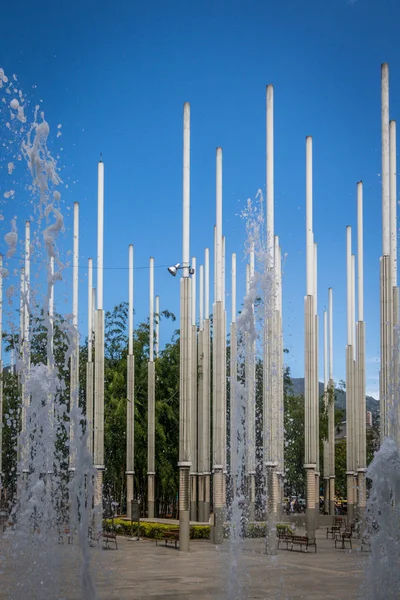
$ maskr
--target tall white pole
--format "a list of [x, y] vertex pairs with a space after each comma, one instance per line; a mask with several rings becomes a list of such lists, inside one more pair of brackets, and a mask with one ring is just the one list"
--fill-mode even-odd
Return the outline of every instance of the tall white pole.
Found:
[[391, 263], [392, 283], [392, 287], [397, 287], [397, 168], [396, 145], [396, 121], [392, 120], [389, 127], [390, 147], [390, 247]]
[[389, 157], [389, 149], [390, 145], [389, 140], [389, 67], [387, 63], [381, 65], [381, 117], [382, 139], [382, 176], [381, 174], [382, 183], [382, 256], [390, 256], [390, 190]]
[[127, 369], [127, 422], [126, 471], [127, 493], [127, 516], [132, 519], [133, 515], [132, 511], [134, 496], [134, 448], [134, 417], [135, 413], [134, 394], [134, 365], [133, 342], [134, 320], [134, 247], [131, 243], [128, 248], [128, 346]]
[[351, 242], [351, 227], [347, 225], [346, 230], [346, 267], [347, 287], [346, 285], [347, 293], [347, 345], [352, 345], [352, 330], [353, 326], [352, 321], [352, 275]]
[[211, 464], [210, 459], [210, 360], [210, 284], [209, 261], [209, 249], [205, 248], [204, 269], [204, 324], [203, 347], [203, 376], [202, 429], [203, 467], [202, 468], [204, 484], [203, 498], [204, 498], [200, 517], [204, 522], [208, 522], [210, 513], [211, 490], [210, 471]]
[[190, 412], [192, 391], [191, 384], [191, 292], [191, 280], [189, 276], [190, 243], [190, 103], [184, 103], [183, 162], [183, 240], [182, 253], [183, 275], [180, 285], [180, 415], [179, 476], [179, 543], [180, 551], [189, 551], [190, 523], [190, 492], [191, 442], [191, 416]]
[[49, 319], [51, 326], [51, 333], [49, 353], [50, 353], [50, 360], [48, 360], [48, 365], [53, 365], [54, 361], [53, 350], [54, 352], [54, 258], [52, 255], [50, 258], [50, 266], [49, 264], [50, 271], [49, 276], [50, 274], [50, 283], [49, 306]]
[[154, 258], [150, 257], [149, 280], [149, 351], [148, 374], [148, 469], [147, 473], [148, 479], [148, 491], [147, 495], [148, 513], [149, 518], [155, 518], [155, 376], [154, 353]]
[[237, 482], [236, 480], [239, 476], [240, 465], [238, 461], [237, 432], [238, 423], [239, 419], [237, 397], [237, 335], [236, 314], [237, 310], [236, 305], [237, 286], [236, 281], [236, 254], [233, 252], [231, 262], [231, 316], [230, 339], [230, 479], [232, 496], [236, 498], [237, 490]]
[[204, 327], [204, 266], [200, 264], [199, 269], [199, 330], [203, 331]]
[[70, 436], [69, 459], [69, 468], [72, 473], [75, 469], [76, 465], [76, 437], [78, 433], [78, 416], [76, 413], [78, 407], [79, 397], [79, 341], [78, 318], [79, 255], [79, 203], [75, 201], [74, 205], [73, 228], [73, 289], [72, 312], [73, 338], [73, 347], [70, 362]]
[[222, 237], [222, 148], [218, 147], [216, 151], [216, 274], [215, 278], [216, 282], [216, 302], [222, 301], [222, 260], [223, 256], [222, 251], [222, 246], [223, 242]]
[[155, 355], [157, 359], [159, 356], [159, 341], [160, 319], [160, 299], [159, 295], [156, 295], [155, 300], [155, 312], [157, 316], [156, 317], [155, 331], [156, 335], [155, 340]]
[[30, 262], [31, 258], [30, 245], [30, 222], [26, 220], [25, 227], [25, 278], [24, 289], [25, 293], [24, 312], [24, 325], [25, 329], [24, 334], [24, 341], [25, 351], [27, 354], [26, 358], [29, 362], [29, 358], [30, 350], [29, 352], [30, 328], [29, 310], [30, 298]]
[[306, 292], [307, 296], [313, 296], [315, 286], [314, 271], [314, 256], [313, 233], [313, 215], [312, 200], [313, 196], [312, 181], [312, 139], [310, 135], [306, 139], [306, 251], [307, 279]]
[[331, 516], [335, 514], [335, 401], [334, 392], [333, 369], [333, 289], [329, 287], [328, 294], [329, 331], [329, 395], [328, 418], [328, 430], [329, 452], [329, 513]]
[[348, 518], [352, 522], [354, 514], [354, 475], [355, 467], [354, 462], [355, 440], [354, 431], [355, 427], [354, 416], [354, 348], [353, 344], [354, 330], [354, 318], [353, 311], [354, 307], [353, 298], [353, 264], [351, 231], [351, 227], [347, 226], [346, 231], [347, 298], [347, 336], [346, 359], [346, 451], [347, 472], [346, 470], [347, 484]]
[[93, 310], [93, 261], [91, 257], [88, 260], [88, 359], [86, 367], [86, 426], [88, 431], [87, 442], [88, 451], [93, 461], [93, 437], [94, 415], [94, 400], [93, 377], [94, 373], [93, 368], [93, 331], [94, 327]]
[[[30, 266], [31, 256], [30, 241], [31, 237], [30, 232], [30, 222], [26, 220], [25, 227], [25, 249], [24, 272], [24, 298], [23, 307], [24, 317], [23, 322], [24, 326], [23, 343], [23, 360], [24, 368], [22, 388], [22, 401], [24, 406], [23, 411], [26, 415], [22, 419], [22, 423], [24, 427], [24, 433], [27, 434], [28, 424], [27, 417], [30, 400], [30, 397], [27, 391], [26, 381], [29, 376], [30, 360], [30, 317], [29, 313], [30, 303]], [[30, 451], [28, 438], [27, 438], [21, 453], [23, 457], [23, 466], [24, 476], [27, 477], [29, 470], [29, 459]]]
[[0, 253], [0, 483], [3, 475], [3, 468], [2, 470], [3, 460], [2, 462], [3, 454], [3, 442], [2, 438], [3, 422], [3, 367], [2, 352], [3, 318], [3, 257]]
[[359, 515], [363, 521], [366, 507], [366, 402], [365, 354], [365, 333], [364, 310], [363, 245], [363, 186], [362, 182], [357, 182], [357, 225], [358, 269], [358, 316], [357, 329], [356, 362], [357, 404], [358, 411], [357, 420], [357, 441], [358, 447], [357, 478], [357, 502]]
[[[246, 378], [247, 396], [248, 405], [247, 406], [247, 441], [248, 463], [249, 504], [249, 522], [255, 521], [255, 494], [256, 490], [255, 483], [255, 418], [256, 418], [255, 411], [255, 340], [252, 340], [249, 335], [249, 340], [247, 346], [248, 354]], [[255, 255], [254, 242], [252, 242], [250, 249], [250, 262], [246, 271], [246, 294], [249, 294], [252, 286], [254, 286], [255, 266]], [[252, 319], [254, 324], [254, 303], [252, 306]]]
[[391, 377], [390, 368], [392, 360], [393, 314], [393, 272], [392, 268], [393, 256], [391, 258], [391, 233], [390, 180], [390, 161], [389, 116], [389, 68], [387, 63], [381, 65], [381, 131], [382, 153], [382, 254], [380, 265], [381, 311], [380, 319], [381, 339], [380, 402], [381, 440], [386, 435], [390, 434], [389, 419], [390, 407], [393, 397], [391, 387]]
[[267, 249], [269, 256], [269, 267], [273, 268], [274, 244], [274, 90], [273, 85], [268, 85], [266, 89], [266, 184], [267, 206]]
[[93, 292], [92, 294], [93, 286], [93, 259], [89, 257], [88, 262], [88, 362], [92, 362], [93, 348]]
[[225, 368], [226, 364], [225, 357], [226, 348], [224, 335], [225, 329], [225, 316], [223, 302], [222, 261], [223, 257], [222, 224], [222, 148], [218, 147], [216, 151], [216, 225], [215, 234], [216, 258], [215, 279], [216, 293], [213, 311], [214, 339], [214, 350], [213, 389], [214, 393], [213, 402], [213, 470], [214, 510], [215, 520], [213, 534], [215, 544], [223, 541], [223, 533], [225, 494], [224, 470], [226, 465], [226, 446], [224, 438], [226, 433], [225, 420]]
[[103, 299], [103, 277], [104, 229], [104, 165], [101, 159], [98, 164], [98, 202], [97, 245], [97, 309], [95, 313], [95, 356], [94, 421], [94, 466], [96, 470], [94, 492], [95, 527], [97, 531], [102, 531], [102, 499], [103, 483], [104, 461], [104, 322]]
[[358, 321], [364, 321], [364, 285], [363, 254], [363, 184], [360, 180], [357, 184], [357, 244], [358, 250], [357, 254], [358, 262], [357, 266], [358, 268], [357, 272], [358, 280]]
[[198, 472], [198, 433], [197, 429], [198, 425], [197, 413], [198, 407], [198, 356], [196, 316], [196, 289], [197, 269], [196, 258], [192, 257], [192, 266], [194, 273], [192, 277], [191, 316], [192, 340], [192, 364], [191, 381], [192, 385], [191, 404], [191, 494], [190, 517], [192, 521], [198, 521], [198, 499], [197, 494]]
[[[323, 314], [324, 334], [324, 396], [325, 412], [328, 413], [328, 404], [329, 400], [328, 393], [328, 319], [328, 315], [325, 309]], [[323, 467], [324, 489], [324, 513], [329, 514], [329, 440], [325, 439], [323, 446]]]

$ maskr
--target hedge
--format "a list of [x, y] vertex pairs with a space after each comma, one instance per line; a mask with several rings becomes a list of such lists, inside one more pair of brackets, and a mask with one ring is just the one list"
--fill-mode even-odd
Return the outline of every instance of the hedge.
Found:
[[[140, 523], [140, 537], [155, 539], [163, 538], [164, 531], [179, 530], [179, 526], [175, 524], [168, 524], [142, 521]], [[114, 528], [119, 535], [131, 537], [137, 535], [137, 522], [132, 522], [122, 519], [114, 519]], [[248, 523], [245, 528], [244, 537], [249, 538], [262, 538], [266, 536], [267, 528], [265, 521], [258, 523]], [[206, 525], [199, 526], [195, 525], [190, 527], [190, 539], [210, 539], [210, 526]], [[277, 532], [284, 532], [290, 534], [295, 534], [290, 525], [284, 524], [277, 524], [276, 527]], [[112, 528], [112, 519], [107, 519], [103, 521], [105, 531], [110, 531]], [[226, 524], [224, 534], [224, 538], [229, 538], [230, 528]]]
[[[179, 530], [179, 526], [175, 524], [167, 524], [142, 521], [140, 523], [140, 537], [151, 538], [153, 539], [162, 538], [164, 531]], [[132, 537], [137, 535], [137, 530], [138, 526], [137, 522], [133, 522], [133, 525], [130, 521], [122, 519], [114, 519], [114, 529], [119, 535]], [[210, 535], [210, 526], [190, 526], [190, 539], [209, 539]], [[112, 528], [112, 519], [107, 519], [103, 521], [104, 529], [109, 532]]]

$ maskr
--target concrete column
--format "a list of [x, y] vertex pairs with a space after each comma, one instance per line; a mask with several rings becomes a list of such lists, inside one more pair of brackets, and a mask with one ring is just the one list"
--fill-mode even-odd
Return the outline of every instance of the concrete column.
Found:
[[[204, 392], [203, 388], [204, 382], [203, 375], [204, 377], [204, 355], [203, 351], [204, 327], [204, 320], [201, 314], [198, 336], [197, 368], [198, 384], [197, 397], [198, 395], [197, 428], [196, 435], [198, 442], [198, 465], [197, 469], [198, 473], [198, 519], [200, 522], [204, 522], [204, 458], [203, 421], [204, 411], [203, 407], [204, 399]], [[201, 290], [200, 293], [200, 306], [202, 301], [201, 298]], [[203, 277], [200, 273], [200, 279]], [[200, 289], [203, 287], [200, 284]]]
[[[247, 400], [246, 415], [246, 434], [248, 493], [248, 518], [250, 522], [255, 521], [255, 340], [251, 339], [250, 333], [246, 331], [245, 336], [246, 350], [245, 363], [245, 376]], [[254, 251], [254, 245], [251, 246], [250, 253], [250, 264], [246, 266], [246, 296], [252, 295], [252, 288], [254, 284], [254, 277], [255, 267], [254, 262], [255, 258]], [[254, 321], [254, 304], [252, 307], [252, 321]]]
[[103, 298], [103, 274], [104, 238], [104, 163], [100, 160], [98, 164], [98, 221], [97, 244], [97, 308], [94, 319], [95, 325], [95, 371], [94, 402], [95, 406], [94, 427], [94, 467], [96, 471], [95, 475], [94, 490], [94, 523], [96, 531], [102, 531], [102, 520], [103, 510], [102, 497], [104, 462], [104, 321]]
[[214, 407], [213, 438], [215, 441], [213, 452], [213, 495], [214, 517], [214, 543], [219, 544], [223, 543], [223, 525], [225, 516], [224, 505], [224, 464], [225, 456], [224, 433], [224, 418], [225, 414], [224, 405], [224, 386], [223, 377], [222, 358], [225, 354], [225, 341], [223, 337], [224, 327], [223, 323], [224, 315], [223, 305], [221, 301], [214, 303], [213, 311], [214, 317], [214, 338], [213, 351], [215, 355], [215, 395], [213, 399], [215, 408]]
[[389, 415], [391, 411], [392, 397], [390, 390], [390, 370], [391, 360], [393, 312], [392, 307], [393, 296], [392, 287], [392, 267], [390, 257], [390, 234], [391, 230], [390, 217], [390, 148], [389, 121], [389, 68], [387, 63], [381, 65], [381, 129], [382, 167], [381, 171], [382, 191], [382, 255], [380, 263], [380, 304], [381, 308], [380, 315], [380, 326], [381, 330], [380, 341], [381, 352], [380, 387], [380, 403], [381, 439], [390, 434]]
[[354, 372], [353, 347], [350, 344], [346, 348], [346, 461], [347, 469], [346, 473], [347, 483], [347, 512], [348, 520], [351, 521], [354, 519], [354, 474], [355, 470], [354, 463], [354, 394], [353, 386]]
[[181, 551], [189, 551], [190, 527], [190, 473], [191, 463], [190, 459], [191, 441], [191, 434], [190, 411], [192, 390], [191, 385], [191, 350], [192, 346], [191, 337], [192, 332], [191, 321], [191, 278], [183, 277], [180, 282], [180, 364], [180, 415], [179, 460], [179, 539]]
[[127, 517], [131, 520], [132, 513], [131, 511], [134, 498], [134, 435], [135, 414], [134, 393], [134, 365], [133, 342], [134, 306], [134, 249], [133, 245], [129, 245], [128, 252], [128, 345], [127, 368], [127, 435], [126, 458], [126, 474], [127, 496]]
[[400, 342], [399, 327], [400, 323], [399, 316], [400, 298], [399, 291], [399, 287], [394, 287], [393, 290], [393, 372], [394, 407], [395, 411], [393, 418], [395, 423], [394, 428], [394, 438], [400, 448], [400, 403], [399, 399], [400, 389]]
[[210, 321], [208, 317], [204, 321], [203, 354], [203, 451], [204, 455], [203, 462], [204, 492], [203, 522], [208, 522], [210, 518], [210, 467], [210, 380]]
[[93, 442], [94, 398], [94, 382], [93, 357], [92, 353], [93, 347], [93, 296], [92, 292], [93, 288], [93, 261], [90, 257], [88, 260], [88, 360], [86, 366], [86, 425], [88, 433], [87, 436], [87, 445], [88, 451], [93, 461]]
[[2, 272], [3, 264], [3, 257], [0, 253], [0, 486], [2, 481], [3, 471], [2, 467], [3, 465], [3, 441], [2, 437], [3, 425], [3, 372], [2, 349], [3, 321], [3, 270]]
[[359, 406], [359, 461], [357, 466], [358, 478], [357, 491], [358, 489], [358, 510], [360, 518], [363, 520], [366, 507], [366, 479], [365, 475], [367, 466], [366, 459], [366, 398], [365, 389], [366, 385], [365, 356], [365, 323], [359, 320], [357, 330], [358, 339], [357, 342], [357, 358], [359, 385], [359, 394], [358, 398]]
[[329, 348], [329, 369], [328, 392], [328, 430], [329, 452], [329, 478], [330, 476], [329, 487], [330, 491], [329, 496], [329, 513], [331, 516], [335, 514], [335, 394], [333, 376], [333, 292], [332, 288], [329, 288], [328, 293], [328, 312]]
[[149, 282], [149, 351], [148, 374], [148, 465], [147, 476], [148, 480], [147, 507], [149, 518], [154, 518], [155, 514], [155, 376], [154, 353], [154, 258], [150, 257]]
[[76, 455], [77, 451], [75, 438], [77, 433], [77, 414], [79, 398], [79, 338], [78, 315], [78, 305], [79, 249], [79, 203], [74, 202], [74, 220], [73, 243], [73, 295], [72, 318], [73, 331], [72, 348], [70, 363], [70, 406], [69, 410], [70, 418], [69, 463], [69, 468], [70, 472], [74, 472], [76, 465]]
[[237, 292], [236, 285], [236, 254], [233, 252], [231, 267], [231, 302], [232, 300], [231, 311], [230, 340], [230, 480], [231, 502], [235, 497], [237, 492], [236, 487], [236, 478], [238, 474], [234, 466], [236, 463], [236, 457], [232, 454], [237, 451], [237, 447], [236, 440], [238, 423], [236, 418], [237, 412], [237, 335], [236, 312], [237, 314], [236, 301]]
[[317, 459], [316, 438], [315, 432], [316, 428], [315, 391], [315, 322], [314, 297], [310, 295], [305, 297], [305, 461], [307, 492], [306, 496], [306, 529], [307, 535], [311, 538], [315, 538], [316, 518], [315, 500], [316, 494], [315, 490], [316, 484], [316, 463]]
[[192, 267], [194, 271], [192, 278], [191, 315], [192, 321], [191, 325], [192, 329], [192, 364], [191, 382], [192, 386], [191, 401], [191, 498], [190, 521], [198, 521], [198, 498], [197, 494], [198, 464], [198, 438], [197, 434], [198, 422], [198, 400], [197, 396], [198, 392], [198, 359], [197, 336], [196, 313], [196, 258], [192, 257]]
[[104, 465], [104, 311], [98, 308], [95, 312], [95, 393], [94, 437], [94, 466], [95, 470], [94, 501], [94, 511], [95, 527], [97, 531], [102, 531], [102, 516], [103, 512], [102, 493]]

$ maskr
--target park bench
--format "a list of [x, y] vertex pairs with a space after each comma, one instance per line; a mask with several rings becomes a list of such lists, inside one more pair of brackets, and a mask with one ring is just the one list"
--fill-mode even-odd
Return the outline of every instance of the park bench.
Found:
[[65, 526], [58, 530], [58, 543], [63, 545], [64, 541], [64, 537], [66, 537], [68, 542], [68, 544], [70, 544], [73, 538], [71, 531], [69, 527], [70, 526]]
[[298, 545], [300, 546], [300, 550], [301, 552], [304, 545], [305, 547], [305, 552], [309, 551], [308, 550], [308, 547], [313, 546], [315, 547], [315, 554], [317, 551], [317, 547], [315, 538], [309, 538], [306, 536], [298, 536], [294, 535], [290, 537], [292, 538], [291, 542], [292, 546], [291, 545], [291, 550], [293, 550], [293, 545]]
[[330, 527], [327, 527], [326, 536], [327, 540], [330, 534], [333, 540], [337, 534], [340, 533], [340, 529], [341, 529], [340, 525], [334, 525]]
[[102, 537], [103, 545], [104, 543], [106, 549], [108, 549], [110, 543], [114, 543], [115, 544], [115, 548], [118, 549], [117, 542], [117, 535], [115, 531], [103, 531], [102, 533]]
[[279, 550], [279, 547], [281, 542], [286, 543], [286, 547], [287, 551], [289, 549], [288, 547], [289, 543], [292, 544], [293, 535], [285, 532], [279, 532], [278, 535], [278, 541], [277, 546]]
[[174, 544], [176, 549], [179, 541], [179, 530], [167, 530], [162, 533], [162, 537], [158, 538], [156, 538], [156, 546], [158, 543], [158, 541], [165, 541], [165, 545], [167, 546], [169, 542]]
[[345, 550], [345, 544], [348, 543], [351, 550], [352, 548], [352, 531], [345, 531], [345, 532], [337, 534], [335, 538], [335, 548], [337, 548], [337, 543], [341, 541], [341, 548]]

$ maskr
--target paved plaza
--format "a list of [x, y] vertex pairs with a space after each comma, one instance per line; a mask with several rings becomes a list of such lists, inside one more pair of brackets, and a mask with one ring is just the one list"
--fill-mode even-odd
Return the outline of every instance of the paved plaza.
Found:
[[15, 544], [5, 538], [0, 538], [1, 599], [80, 600], [102, 599], [106, 600], [151, 598], [155, 600], [174, 598], [181, 600], [248, 600], [252, 599], [287, 600], [306, 598], [310, 600], [332, 599], [336, 600], [361, 598], [360, 587], [370, 556], [360, 552], [360, 543], [355, 539], [352, 551], [336, 549], [332, 540], [326, 540], [323, 531], [318, 531], [318, 552], [303, 553], [296, 551], [279, 550], [277, 557], [268, 557], [263, 554], [263, 540], [248, 540], [237, 549], [228, 544], [217, 548], [207, 541], [192, 541], [190, 554], [185, 554], [163, 544], [156, 545], [155, 540], [130, 541], [125, 538], [118, 538], [118, 549], [101, 550], [90, 547], [91, 576], [95, 587], [95, 594], [89, 591], [89, 583], [83, 592], [80, 549], [74, 544], [57, 545], [48, 553], [45, 546], [37, 546], [36, 557], [22, 550], [11, 551]]

